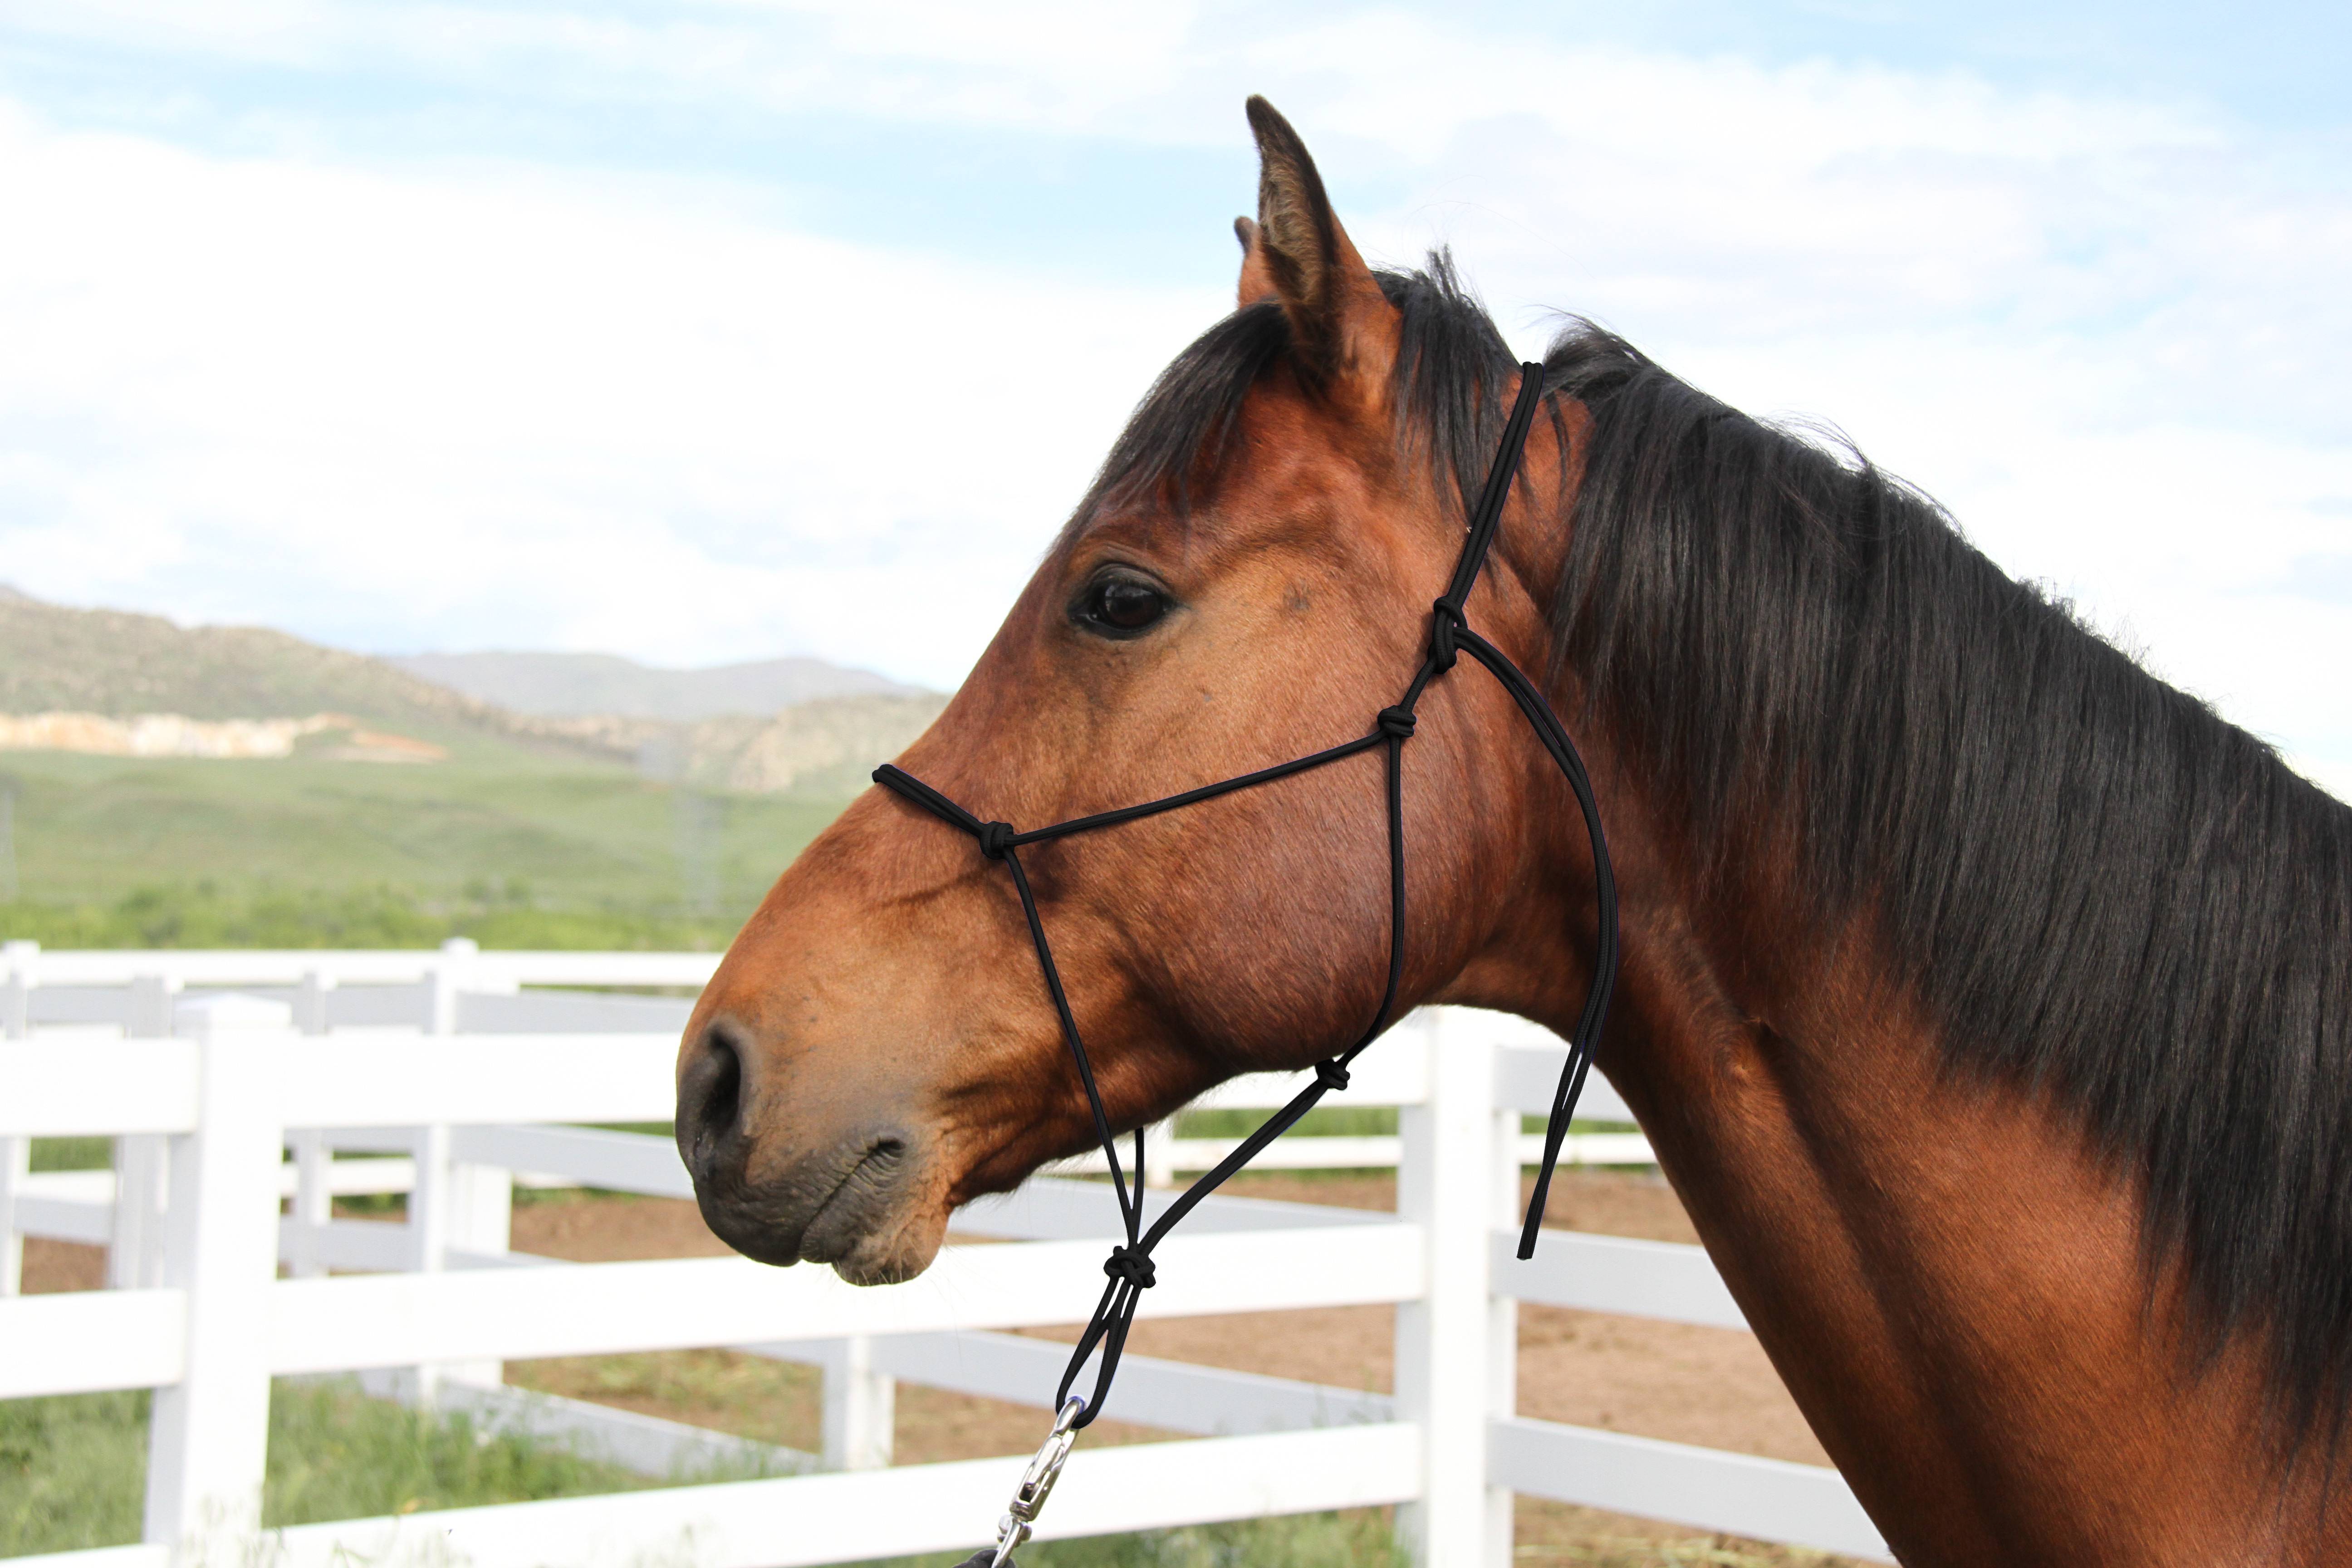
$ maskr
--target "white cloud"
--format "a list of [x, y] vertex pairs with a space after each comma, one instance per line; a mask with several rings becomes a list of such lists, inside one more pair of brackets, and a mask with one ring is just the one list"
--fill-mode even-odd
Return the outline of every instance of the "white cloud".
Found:
[[0, 473], [10, 574], [35, 590], [319, 627], [334, 615], [423, 641], [562, 643], [680, 660], [806, 647], [946, 682], [961, 676], [1150, 376], [1223, 301], [1177, 293], [1053, 286], [768, 228], [682, 195], [499, 170], [421, 181], [334, 167], [209, 159], [128, 138], [58, 134], [17, 116], [0, 123], [0, 202], [38, 243], [0, 249], [0, 413], [16, 455]]
[[[1679, 57], [1567, 43], [1528, 27], [1481, 28], [1475, 19], [1384, 6], [1297, 21], [1282, 7], [1234, 3], [1108, 6], [1068, 0], [1010, 0], [983, 8], [941, 0], [707, 0], [633, 14], [628, 8], [354, 0], [248, 0], [189, 6], [122, 0], [17, 9], [13, 25], [39, 35], [176, 51], [236, 63], [425, 70], [443, 80], [487, 82], [513, 96], [601, 94], [687, 98], [708, 109], [836, 110], [908, 122], [1015, 128], [1191, 146], [1225, 145], [1242, 93], [1261, 89], [1322, 129], [1423, 163], [1438, 161], [1465, 126], [1516, 118], [1651, 158], [1815, 159], [1843, 152], [1875, 154], [1890, 146], [2053, 161], [2170, 142], [2210, 142], [2214, 133], [2163, 106], [2000, 91], [1963, 72], [1932, 75], [1808, 64], [1770, 69], [1724, 55]], [[1741, 132], [1727, 145], [1716, 133], [1726, 123]]]
[[[1006, 130], [1094, 147], [1241, 147], [1240, 97], [1266, 90], [1306, 131], [1367, 247], [1398, 261], [1449, 238], [1524, 347], [1542, 340], [1537, 305], [1589, 312], [1743, 407], [1834, 418], [1883, 464], [1931, 489], [2011, 571], [2053, 581], [2182, 682], [2314, 756], [2352, 764], [2352, 685], [2332, 677], [2352, 638], [2352, 606], [2289, 585], [2295, 560], [2352, 552], [2352, 521], [2318, 504], [2352, 495], [2352, 204], [2334, 164], [2181, 104], [2011, 91], [1970, 76], [1591, 48], [1391, 7], [1318, 20], [1234, 6], [711, 5], [660, 14], [288, 3], [204, 9], [44, 7], [19, 25], [289, 68], [391, 69], [537, 109], [664, 102], [721, 117], [825, 110], [938, 136]], [[512, 164], [381, 169], [325, 159], [203, 157], [152, 142], [58, 132], [22, 113], [0, 124], [0, 202], [28, 242], [0, 248], [0, 416], [14, 433], [0, 461], [0, 577], [87, 600], [126, 599], [398, 643], [557, 642], [685, 661], [803, 647], [942, 682], [961, 674], [1152, 369], [1225, 305], [1213, 291], [1081, 285], [795, 233], [756, 188]]]

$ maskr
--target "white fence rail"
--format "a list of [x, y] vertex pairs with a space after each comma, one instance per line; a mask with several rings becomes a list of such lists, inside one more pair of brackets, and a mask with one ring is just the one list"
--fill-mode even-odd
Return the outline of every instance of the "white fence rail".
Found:
[[[719, 960], [715, 953], [485, 952], [459, 938], [434, 952], [219, 951], [43, 952], [35, 943], [11, 942], [0, 949], [0, 1021], [19, 1011], [29, 1027], [123, 1029], [134, 1035], [167, 1034], [170, 1011], [180, 998], [224, 989], [288, 1002], [306, 1033], [391, 1027], [445, 1034], [678, 1033], [692, 1007], [691, 997], [551, 988], [583, 986], [694, 991], [705, 984]], [[1401, 1147], [1395, 1135], [1319, 1134], [1311, 1124], [1263, 1152], [1254, 1164], [1262, 1171], [1394, 1168]], [[1151, 1179], [1160, 1184], [1212, 1168], [1241, 1141], [1236, 1137], [1181, 1136], [1173, 1122], [1152, 1129], [1148, 1144]], [[1570, 1136], [1562, 1154], [1568, 1163], [1645, 1166], [1654, 1162], [1647, 1142], [1638, 1131], [1589, 1131]], [[1203, 1097], [1193, 1109], [1273, 1109], [1294, 1090], [1287, 1078], [1269, 1075], [1230, 1082]], [[389, 1162], [341, 1174], [338, 1195], [405, 1191], [409, 1165]], [[1633, 1118], [1603, 1079], [1594, 1079], [1588, 1090], [1581, 1121], [1631, 1124]], [[1497, 1017], [1496, 1041], [1551, 1049], [1550, 1036], [1532, 1025]], [[1063, 1173], [1099, 1173], [1105, 1168], [1098, 1152], [1057, 1168]], [[1540, 1158], [1541, 1134], [1521, 1131], [1517, 1149], [1526, 1163]], [[371, 1175], [383, 1186], [354, 1185]], [[1351, 1092], [1350, 1104], [1376, 1103]]]
[[[26, 1232], [109, 1242], [112, 1290], [0, 1300], [0, 1398], [139, 1386], [154, 1389], [144, 1544], [24, 1562], [103, 1568], [254, 1561], [271, 1377], [358, 1372], [379, 1390], [482, 1410], [659, 1474], [699, 1454], [756, 1460], [774, 1478], [271, 1531], [270, 1546], [286, 1563], [625, 1564], [656, 1556], [716, 1568], [780, 1568], [976, 1545], [1008, 1495], [1023, 1458], [890, 1467], [891, 1390], [903, 1380], [1038, 1405], [1049, 1400], [1062, 1350], [1003, 1330], [1071, 1321], [1099, 1290], [1101, 1245], [1115, 1225], [1100, 1185], [1046, 1177], [962, 1212], [956, 1230], [1013, 1245], [950, 1246], [929, 1273], [906, 1285], [858, 1290], [817, 1269], [771, 1270], [736, 1258], [562, 1265], [508, 1247], [511, 1173], [670, 1195], [688, 1188], [668, 1141], [561, 1124], [668, 1120], [675, 1031], [499, 1033], [458, 1003], [503, 984], [697, 985], [711, 960], [681, 954], [51, 954], [13, 948], [0, 1019], [0, 1246]], [[1558, 1053], [1499, 1042], [1500, 1020], [1452, 1011], [1416, 1015], [1364, 1059], [1349, 1100], [1398, 1106], [1396, 1215], [1217, 1197], [1164, 1246], [1148, 1317], [1394, 1303], [1398, 1315], [1395, 1393], [1382, 1395], [1130, 1356], [1114, 1414], [1195, 1438], [1078, 1454], [1039, 1532], [1049, 1537], [1390, 1502], [1424, 1563], [1496, 1568], [1508, 1561], [1515, 1491], [1885, 1560], [1886, 1550], [1834, 1471], [1520, 1418], [1512, 1407], [1519, 1300], [1739, 1328], [1740, 1314], [1699, 1249], [1554, 1231], [1532, 1265], [1508, 1258], [1523, 1115], [1547, 1106]], [[503, 1387], [504, 1359], [722, 1345], [825, 1369], [824, 1455], [763, 1449], [696, 1428]], [[30, 1138], [116, 1136], [116, 1173], [26, 1173]], [[318, 1003], [345, 983], [424, 990], [401, 1035]], [[382, 1181], [411, 1194], [402, 1224], [332, 1218], [332, 1193]], [[1279, 1084], [1234, 1088], [1229, 1103], [1257, 1103]]]

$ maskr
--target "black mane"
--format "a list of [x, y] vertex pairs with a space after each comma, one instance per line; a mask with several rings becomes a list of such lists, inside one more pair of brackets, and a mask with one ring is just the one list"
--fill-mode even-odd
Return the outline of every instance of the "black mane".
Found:
[[[1614, 335], [1572, 321], [1545, 355], [1547, 390], [1590, 411], [1572, 547], [1554, 603], [1555, 670], [1571, 668], [1613, 733], [1625, 737], [1719, 871], [1741, 826], [1769, 816], [1795, 825], [1812, 920], [1826, 932], [1866, 914], [1958, 1069], [2048, 1091], [2079, 1116], [2095, 1148], [2144, 1178], [2148, 1259], [2179, 1258], [2214, 1341], [2252, 1332], [2267, 1342], [2274, 1408], [2297, 1431], [2340, 1425], [2352, 1373], [2352, 811], [2294, 774], [2266, 744], [2151, 676], [2035, 586], [2013, 581], [1970, 546], [1935, 504], [1865, 464], [1750, 418], [1680, 382]], [[1401, 439], [1465, 491], [1484, 475], [1517, 367], [1502, 338], [1440, 253], [1426, 271], [1381, 277], [1404, 321], [1396, 386]], [[1161, 489], [1181, 509], [1223, 458], [1242, 399], [1286, 343], [1280, 310], [1258, 305], [1229, 316], [1169, 368], [1112, 452], [1089, 503], [1134, 486]]]

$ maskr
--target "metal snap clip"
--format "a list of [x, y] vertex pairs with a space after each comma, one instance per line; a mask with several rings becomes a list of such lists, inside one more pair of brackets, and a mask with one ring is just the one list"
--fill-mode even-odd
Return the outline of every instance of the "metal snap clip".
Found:
[[1078, 1435], [1075, 1424], [1085, 1408], [1084, 1399], [1072, 1394], [1061, 1407], [1052, 1431], [1029, 1463], [999, 1526], [997, 1545], [989, 1568], [1008, 1568], [1013, 1551], [1031, 1538], [1033, 1525], [1058, 1478]]

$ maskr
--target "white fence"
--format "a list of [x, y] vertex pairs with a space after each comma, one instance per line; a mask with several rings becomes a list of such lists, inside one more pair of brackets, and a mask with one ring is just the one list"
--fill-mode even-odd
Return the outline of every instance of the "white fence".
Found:
[[[45, 953], [12, 945], [0, 1012], [0, 1246], [9, 1290], [21, 1233], [108, 1242], [112, 1290], [0, 1300], [0, 1397], [153, 1387], [145, 1544], [20, 1562], [95, 1568], [277, 1560], [291, 1567], [467, 1561], [481, 1568], [687, 1561], [707, 1568], [781, 1568], [973, 1546], [990, 1531], [1025, 1457], [890, 1467], [891, 1393], [902, 1380], [1045, 1407], [1065, 1351], [1003, 1330], [1071, 1321], [1093, 1301], [1113, 1217], [1100, 1185], [1045, 1177], [959, 1215], [957, 1232], [1015, 1244], [950, 1247], [918, 1281], [858, 1290], [817, 1269], [772, 1270], [735, 1258], [572, 1266], [511, 1252], [507, 1225], [513, 1174], [673, 1196], [689, 1190], [669, 1141], [566, 1124], [668, 1120], [676, 1029], [611, 1031], [612, 1004], [661, 1006], [661, 998], [535, 997], [521, 985], [698, 986], [714, 961], [688, 954]], [[1559, 1052], [1507, 1043], [1492, 1015], [1417, 1014], [1362, 1059], [1349, 1100], [1399, 1108], [1397, 1214], [1213, 1198], [1162, 1247], [1147, 1317], [1395, 1304], [1396, 1392], [1384, 1395], [1129, 1356], [1113, 1399], [1117, 1417], [1197, 1437], [1077, 1453], [1041, 1526], [1041, 1538], [1387, 1503], [1426, 1563], [1497, 1568], [1509, 1560], [1515, 1491], [1885, 1561], [1885, 1548], [1834, 1471], [1518, 1417], [1512, 1408], [1518, 1300], [1740, 1329], [1745, 1322], [1698, 1248], [1550, 1231], [1533, 1263], [1511, 1258], [1524, 1116], [1548, 1106]], [[704, 1458], [753, 1461], [773, 1478], [296, 1527], [255, 1539], [272, 1376], [362, 1373], [381, 1390], [478, 1408], [659, 1475]], [[825, 1368], [824, 1454], [798, 1456], [674, 1424], [503, 1387], [501, 1360], [723, 1345]], [[117, 1172], [26, 1174], [28, 1139], [114, 1135]], [[404, 1223], [334, 1219], [330, 1198], [341, 1190], [408, 1190]], [[1281, 1079], [1230, 1086], [1225, 1104], [1273, 1105], [1292, 1087]], [[576, 1029], [504, 1032], [556, 1005], [582, 1008]]]
[[[178, 998], [226, 987], [288, 1002], [306, 1033], [387, 1027], [468, 1034], [635, 1032], [678, 1034], [691, 1009], [691, 998], [543, 988], [593, 986], [698, 990], [717, 965], [718, 954], [678, 952], [484, 952], [458, 938], [434, 952], [271, 951], [41, 952], [36, 944], [12, 942], [0, 948], [0, 1020], [20, 1012], [32, 1027], [121, 1029], [134, 1035], [167, 1034]], [[1401, 1146], [1395, 1135], [1318, 1134], [1312, 1124], [1261, 1153], [1253, 1167], [1267, 1171], [1394, 1168]], [[1180, 1136], [1173, 1119], [1148, 1131], [1148, 1164], [1154, 1183], [1212, 1168], [1239, 1142], [1238, 1137]], [[1634, 1131], [1590, 1131], [1570, 1136], [1562, 1152], [1567, 1163], [1645, 1166], [1654, 1162], [1645, 1137]], [[411, 1166], [389, 1158], [339, 1172], [336, 1195], [405, 1192]], [[1603, 1080], [1595, 1079], [1583, 1107], [1584, 1120], [1631, 1123], [1632, 1118]], [[1548, 1033], [1516, 1020], [1496, 1018], [1505, 1037], [1552, 1049]], [[1260, 1101], [1222, 1088], [1201, 1098], [1193, 1109], [1258, 1108]], [[1098, 1151], [1058, 1168], [1062, 1173], [1100, 1173], [1106, 1167]], [[1518, 1152], [1528, 1164], [1540, 1158], [1541, 1133], [1521, 1132]]]

